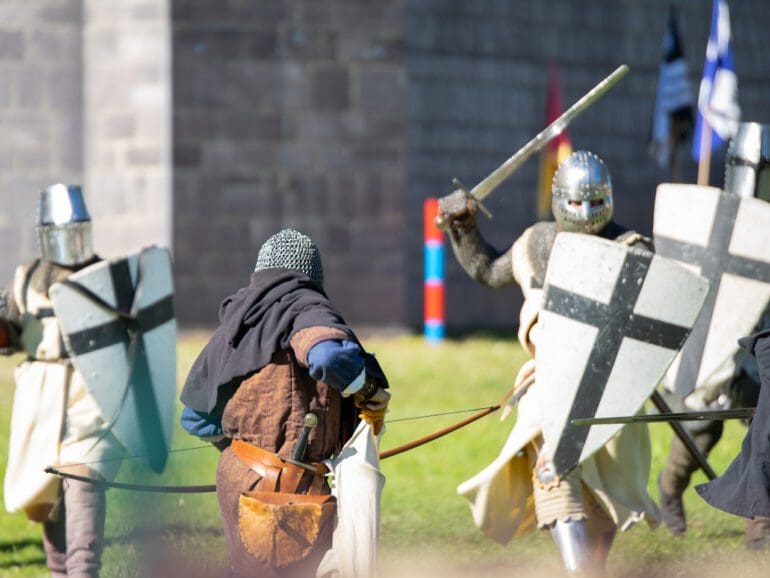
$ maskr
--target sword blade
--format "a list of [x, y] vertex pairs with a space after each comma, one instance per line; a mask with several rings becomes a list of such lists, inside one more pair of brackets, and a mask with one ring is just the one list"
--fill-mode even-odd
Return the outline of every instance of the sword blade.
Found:
[[625, 64], [620, 66], [613, 72], [595, 86], [576, 102], [560, 116], [472, 189], [470, 193], [477, 201], [481, 201], [493, 191], [530, 157], [541, 149], [550, 141], [564, 131], [571, 121], [613, 87], [624, 76], [628, 73], [629, 67]]
[[618, 424], [645, 423], [712, 420], [719, 421], [734, 419], [752, 419], [755, 414], [755, 408], [738, 408], [734, 409], [692, 412], [677, 412], [665, 414], [654, 414], [630, 416], [623, 416], [596, 418], [579, 418], [571, 420], [572, 425], [579, 426]]

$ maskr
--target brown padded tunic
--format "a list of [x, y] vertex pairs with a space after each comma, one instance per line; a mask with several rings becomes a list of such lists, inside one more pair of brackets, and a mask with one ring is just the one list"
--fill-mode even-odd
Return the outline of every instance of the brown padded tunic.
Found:
[[[308, 371], [307, 353], [315, 344], [328, 339], [350, 339], [349, 335], [338, 329], [327, 327], [311, 327], [297, 332], [290, 341], [290, 349], [277, 352], [269, 364], [243, 381], [224, 409], [222, 423], [225, 435], [233, 439], [238, 439], [284, 456], [290, 455], [301, 430], [305, 414], [312, 411], [318, 418], [318, 424], [310, 433], [305, 462], [322, 461], [340, 449], [353, 430], [357, 414], [350, 400], [344, 400], [337, 390], [312, 378]], [[321, 561], [315, 556], [294, 568], [288, 567], [281, 575], [259, 564], [243, 545], [238, 528], [238, 501], [241, 493], [259, 489], [260, 478], [227, 448], [220, 457], [217, 472], [217, 493], [230, 560], [231, 571], [235, 576], [269, 578], [281, 576], [313, 576], [312, 569]], [[320, 555], [329, 545], [319, 547]]]

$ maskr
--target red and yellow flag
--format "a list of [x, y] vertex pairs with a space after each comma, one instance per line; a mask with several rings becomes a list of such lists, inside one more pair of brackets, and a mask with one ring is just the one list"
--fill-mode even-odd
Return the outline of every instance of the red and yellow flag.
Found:
[[[566, 131], [565, 131], [548, 143], [541, 153], [540, 170], [538, 190], [537, 215], [540, 220], [551, 217], [551, 187], [554, 174], [560, 163], [572, 153], [572, 146]], [[547, 95], [545, 126], [547, 126], [555, 120], [564, 112], [562, 104], [561, 93], [559, 86], [558, 70], [555, 64], [551, 64], [549, 72], [549, 79]]]

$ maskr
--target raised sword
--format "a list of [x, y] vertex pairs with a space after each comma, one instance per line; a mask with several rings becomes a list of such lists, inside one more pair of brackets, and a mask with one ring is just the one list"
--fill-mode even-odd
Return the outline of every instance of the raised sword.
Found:
[[[459, 190], [464, 192], [466, 197], [476, 203], [479, 208], [486, 216], [491, 218], [491, 213], [480, 203], [530, 157], [541, 149], [549, 142], [563, 132], [574, 118], [576, 117], [613, 87], [616, 83], [628, 73], [629, 67], [624, 63], [592, 88], [561, 115], [515, 153], [501, 165], [469, 191], [462, 184], [458, 179], [453, 179], [454, 186]], [[442, 229], [448, 228], [449, 220], [443, 215], [439, 215], [435, 221], [437, 226]]]

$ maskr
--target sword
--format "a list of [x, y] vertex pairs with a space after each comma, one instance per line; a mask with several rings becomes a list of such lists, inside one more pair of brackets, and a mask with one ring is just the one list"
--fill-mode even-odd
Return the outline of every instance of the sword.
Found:
[[[515, 153], [501, 165], [469, 191], [455, 178], [452, 183], [460, 190], [464, 192], [466, 197], [475, 202], [487, 216], [491, 217], [490, 213], [480, 202], [492, 192], [530, 157], [543, 148], [546, 144], [565, 130], [572, 120], [576, 117], [613, 87], [616, 83], [628, 73], [629, 67], [624, 64], [619, 67], [590, 90], [561, 115]], [[449, 221], [440, 214], [435, 221], [437, 226], [442, 229], [446, 229], [449, 225]]]
[[[627, 416], [604, 418], [582, 418], [571, 420], [572, 424], [577, 426], [628, 423], [667, 422], [701, 469], [703, 470], [709, 480], [714, 480], [718, 476], [708, 462], [706, 456], [700, 451], [691, 435], [679, 422], [706, 419], [711, 415], [715, 419], [720, 419], [716, 414], [724, 415], [730, 412], [734, 413], [743, 412], [741, 417], [748, 417], [754, 415], [755, 410], [751, 408], [697, 412], [672, 412], [670, 407], [661, 394], [656, 390], [650, 398], [660, 413], [659, 415]], [[735, 419], [736, 415], [729, 418], [722, 417], [721, 419]]]
[[293, 449], [291, 458], [286, 458], [279, 456], [285, 461], [313, 472], [317, 471], [315, 467], [303, 462], [307, 449], [309, 433], [318, 423], [318, 419], [316, 415], [312, 413], [307, 413], [304, 418], [303, 423], [303, 428], [297, 441]]
[[715, 420], [720, 421], [734, 419], [752, 419], [755, 414], [755, 408], [737, 408], [726, 410], [716, 410], [689, 412], [678, 412], [667, 414], [654, 414], [631, 416], [622, 416], [598, 418], [579, 418], [571, 420], [572, 425], [581, 426], [616, 424], [647, 423]]

